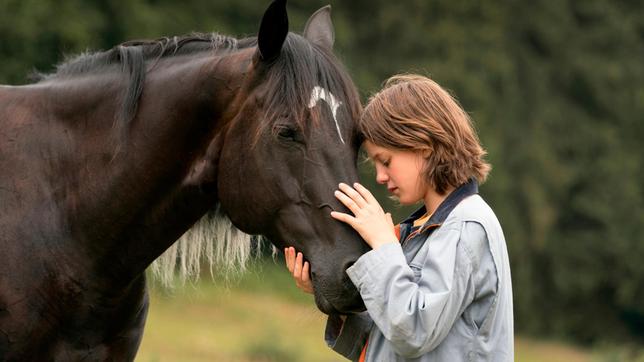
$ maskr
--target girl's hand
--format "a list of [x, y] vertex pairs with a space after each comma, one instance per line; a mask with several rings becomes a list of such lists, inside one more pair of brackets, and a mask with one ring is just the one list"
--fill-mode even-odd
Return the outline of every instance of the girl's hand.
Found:
[[364, 187], [356, 182], [354, 185], [355, 189], [341, 182], [339, 185], [340, 190], [336, 190], [335, 195], [354, 215], [351, 215], [335, 211], [331, 212], [331, 216], [336, 219], [346, 223], [353, 227], [372, 248], [376, 249], [385, 244], [390, 243], [397, 243], [398, 239], [394, 230], [394, 226], [390, 213], [385, 213], [373, 195]]
[[310, 267], [308, 262], [303, 262], [303, 255], [300, 251], [296, 254], [294, 247], [289, 247], [284, 250], [286, 265], [295, 280], [296, 286], [301, 290], [312, 295], [314, 293], [313, 286], [310, 277]]

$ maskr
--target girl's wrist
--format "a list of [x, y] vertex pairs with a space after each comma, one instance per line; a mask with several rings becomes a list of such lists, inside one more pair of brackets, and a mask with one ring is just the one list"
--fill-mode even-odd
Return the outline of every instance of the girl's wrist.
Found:
[[398, 240], [394, 238], [395, 239], [384, 239], [380, 241], [376, 242], [371, 245], [373, 250], [375, 250], [383, 246], [384, 245], [389, 244], [398, 243]]

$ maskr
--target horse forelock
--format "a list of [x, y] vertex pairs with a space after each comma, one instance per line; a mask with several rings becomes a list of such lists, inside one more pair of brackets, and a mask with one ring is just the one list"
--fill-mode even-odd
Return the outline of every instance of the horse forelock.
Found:
[[289, 33], [283, 46], [281, 54], [271, 65], [265, 84], [268, 94], [266, 114], [262, 122], [256, 130], [254, 139], [258, 140], [262, 135], [276, 131], [271, 127], [277, 118], [286, 116], [295, 121], [300, 130], [305, 131], [310, 127], [317, 127], [322, 116], [318, 108], [314, 109], [309, 107], [312, 93], [316, 88], [323, 89], [334, 96], [344, 107], [348, 107], [347, 111], [352, 120], [360, 116], [361, 105], [358, 93], [353, 83], [344, 67], [330, 50], [315, 45], [297, 34]]
[[[189, 280], [196, 280], [200, 277], [204, 263], [209, 269], [211, 276], [220, 275], [228, 276], [232, 273], [237, 274], [246, 270], [248, 262], [258, 255], [263, 242], [260, 237], [246, 234], [236, 228], [225, 214], [217, 206], [215, 210], [205, 215], [175, 243], [150, 266], [153, 276], [164, 286], [171, 286], [177, 277], [182, 283]], [[273, 247], [273, 254], [277, 252]]]

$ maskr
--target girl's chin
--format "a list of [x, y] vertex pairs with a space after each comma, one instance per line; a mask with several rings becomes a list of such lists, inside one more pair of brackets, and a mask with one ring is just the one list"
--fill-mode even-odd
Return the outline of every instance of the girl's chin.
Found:
[[393, 194], [389, 196], [390, 199], [398, 203], [399, 205], [404, 206], [411, 206], [419, 204], [423, 200], [421, 199], [411, 199], [407, 198], [403, 195], [397, 194]]
[[398, 204], [402, 206], [407, 206], [415, 204], [415, 202], [408, 202], [410, 201], [403, 198], [401, 199], [398, 195], [392, 194], [390, 196], [389, 194], [389, 199], [392, 200]]

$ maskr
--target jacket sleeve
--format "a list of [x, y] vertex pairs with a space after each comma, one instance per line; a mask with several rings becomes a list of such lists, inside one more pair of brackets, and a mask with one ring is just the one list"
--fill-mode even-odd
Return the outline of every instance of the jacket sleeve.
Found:
[[425, 242], [424, 248], [428, 248], [421, 266], [412, 264], [416, 271], [416, 275], [406, 260], [400, 244], [394, 243], [384, 245], [363, 255], [347, 272], [359, 291], [367, 307], [369, 315], [397, 354], [407, 358], [415, 358], [434, 349], [446, 337], [454, 323], [474, 297], [474, 286], [472, 280], [472, 263], [466, 249], [459, 244], [465, 224], [462, 222], [440, 227]]
[[339, 315], [331, 315], [328, 317], [325, 331], [325, 340], [328, 346], [338, 353], [353, 361], [357, 361], [371, 329], [373, 325], [373, 322], [367, 313], [363, 313], [347, 316], [344, 323]]

